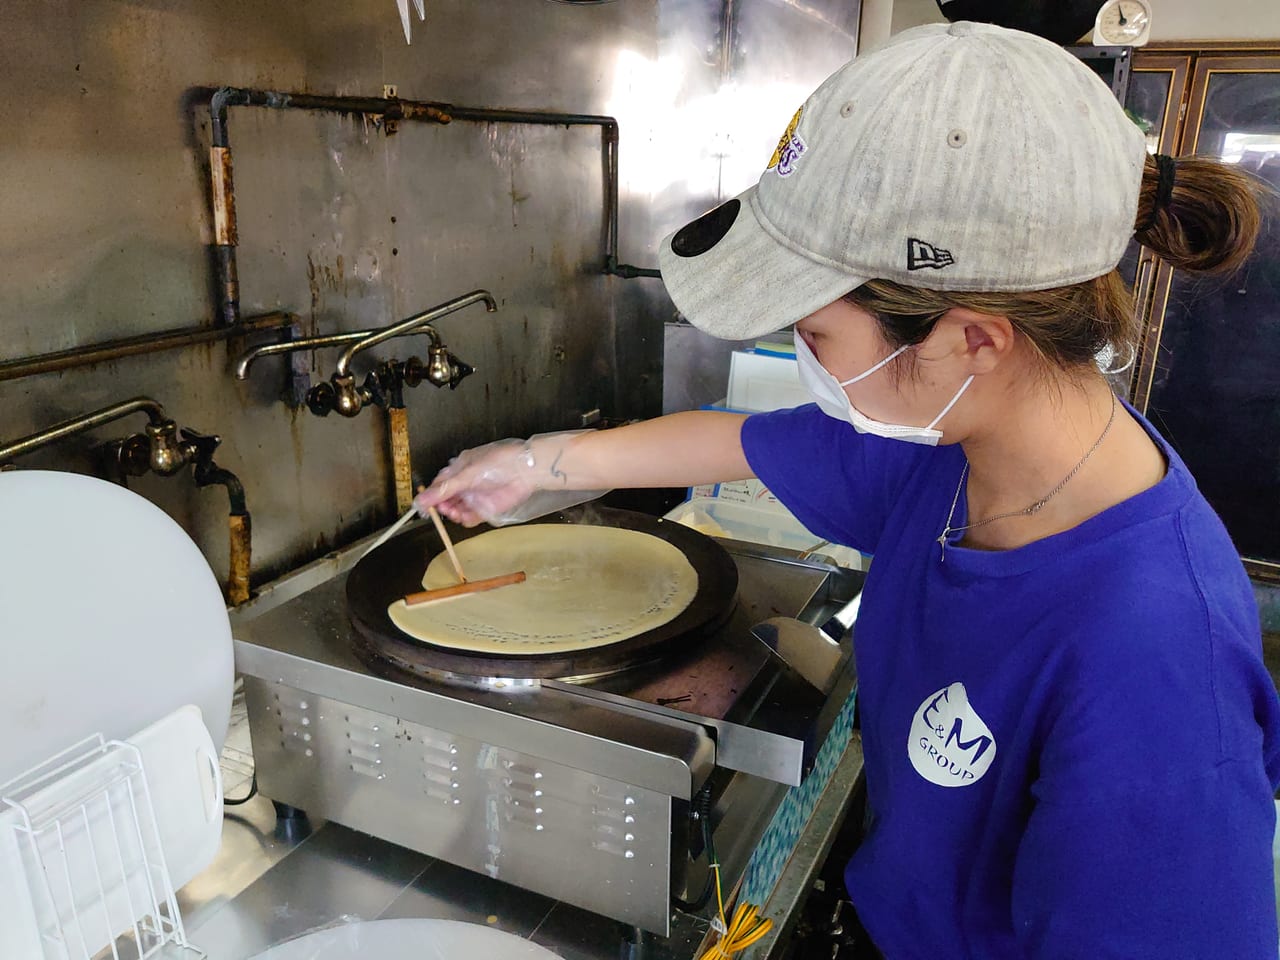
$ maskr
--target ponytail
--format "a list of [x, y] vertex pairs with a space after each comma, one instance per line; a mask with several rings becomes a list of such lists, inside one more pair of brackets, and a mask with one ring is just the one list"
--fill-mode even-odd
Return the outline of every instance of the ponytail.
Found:
[[1137, 207], [1135, 238], [1179, 270], [1228, 273], [1241, 267], [1251, 252], [1260, 230], [1259, 196], [1265, 186], [1236, 167], [1211, 159], [1191, 156], [1179, 158], [1147, 156]]

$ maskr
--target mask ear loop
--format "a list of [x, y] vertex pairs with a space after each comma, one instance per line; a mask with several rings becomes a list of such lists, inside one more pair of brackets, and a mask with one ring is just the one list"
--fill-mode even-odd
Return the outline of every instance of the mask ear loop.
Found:
[[930, 430], [934, 429], [937, 425], [955, 405], [971, 384], [975, 378], [975, 375], [970, 375], [962, 385], [958, 391], [938, 415], [929, 423], [925, 429]]
[[844, 381], [838, 381], [839, 386], [844, 387], [860, 381], [871, 375], [884, 367], [894, 359], [908, 349], [910, 345], [904, 345], [862, 373], [854, 377]]

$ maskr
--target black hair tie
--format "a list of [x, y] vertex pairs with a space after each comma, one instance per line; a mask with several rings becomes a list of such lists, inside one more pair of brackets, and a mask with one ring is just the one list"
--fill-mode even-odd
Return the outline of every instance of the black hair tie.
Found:
[[1136, 228], [1135, 232], [1140, 233], [1149, 229], [1153, 226], [1157, 216], [1160, 211], [1167, 208], [1171, 203], [1176, 173], [1176, 162], [1173, 157], [1162, 154], [1155, 154], [1154, 159], [1157, 165], [1158, 177], [1156, 192], [1150, 212], [1144, 223]]

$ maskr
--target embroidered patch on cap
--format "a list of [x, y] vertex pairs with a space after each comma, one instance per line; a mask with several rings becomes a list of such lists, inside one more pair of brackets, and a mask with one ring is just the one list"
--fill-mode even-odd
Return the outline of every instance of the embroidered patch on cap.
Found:
[[786, 177], [793, 173], [800, 158], [807, 150], [806, 144], [796, 131], [803, 111], [803, 106], [795, 114], [782, 137], [766, 169], [775, 169], [779, 176]]
[[736, 219], [740, 210], [741, 202], [735, 198], [717, 207], [682, 227], [671, 239], [671, 249], [678, 257], [689, 258], [701, 255], [714, 247], [729, 231]]
[[907, 270], [914, 270], [925, 268], [939, 269], [956, 263], [951, 252], [924, 241], [914, 238], [907, 238]]

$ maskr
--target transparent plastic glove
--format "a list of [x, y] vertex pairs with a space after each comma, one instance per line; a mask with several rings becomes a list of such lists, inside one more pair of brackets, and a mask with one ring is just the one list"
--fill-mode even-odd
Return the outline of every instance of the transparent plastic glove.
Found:
[[606, 491], [565, 489], [566, 478], [556, 469], [559, 460], [571, 438], [588, 431], [567, 431], [533, 436], [529, 440], [505, 439], [463, 451], [441, 470], [430, 486], [415, 497], [414, 504], [424, 516], [432, 505], [455, 522], [470, 526], [483, 522], [498, 526], [522, 522], [597, 498]]

